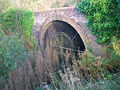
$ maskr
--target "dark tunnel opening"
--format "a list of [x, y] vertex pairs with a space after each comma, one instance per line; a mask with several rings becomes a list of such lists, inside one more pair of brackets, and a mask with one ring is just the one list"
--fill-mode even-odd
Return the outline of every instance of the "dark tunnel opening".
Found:
[[[54, 39], [59, 38], [59, 39], [56, 41], [60, 43], [56, 44], [56, 47], [59, 47], [59, 45], [62, 44], [62, 47], [60, 48], [69, 49], [75, 52], [75, 53], [80, 52], [84, 52], [85, 48], [85, 46], [80, 36], [76, 30], [69, 24], [63, 21], [56, 20], [56, 21], [51, 22], [51, 23], [48, 27], [45, 33], [44, 40], [44, 48], [46, 48], [47, 44], [47, 43], [51, 43], [51, 39], [52, 41], [52, 45], [55, 46]], [[60, 37], [64, 39], [62, 43], [61, 43], [62, 39], [61, 40]]]

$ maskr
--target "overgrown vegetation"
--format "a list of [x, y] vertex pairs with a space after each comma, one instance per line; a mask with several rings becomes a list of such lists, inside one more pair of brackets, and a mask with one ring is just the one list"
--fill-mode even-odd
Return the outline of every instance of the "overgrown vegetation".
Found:
[[10, 36], [5, 35], [4, 32], [3, 33], [1, 29], [0, 34], [0, 40], [1, 38], [0, 43], [0, 77], [5, 78], [3, 79], [8, 79], [8, 72], [15, 69], [18, 65], [20, 65], [23, 60], [24, 62], [27, 56], [27, 52], [25, 50], [24, 45], [22, 41], [22, 39], [19, 35], [18, 33], [9, 35]]
[[33, 48], [34, 48], [34, 43], [32, 33], [32, 26], [34, 22], [34, 17], [33, 12], [32, 12], [28, 10], [19, 9], [15, 8], [11, 8], [6, 11], [1, 13], [0, 16], [0, 20], [1, 26], [3, 30], [3, 31], [6, 35], [10, 35], [12, 33], [19, 33], [22, 38], [23, 36], [23, 40], [25, 44], [25, 45], [27, 48], [29, 50]]
[[[55, 62], [52, 62], [58, 60], [58, 58], [54, 52], [55, 51], [51, 51], [51, 53], [47, 53], [50, 54], [44, 57], [43, 57], [40, 51], [39, 50], [39, 54], [36, 56], [33, 55], [28, 58], [25, 64], [24, 64], [19, 68], [10, 72], [9, 76], [12, 81], [10, 84], [11, 86], [8, 88], [13, 89], [21, 89], [28, 90], [26, 89], [33, 90], [44, 90], [45, 88], [53, 90], [57, 89], [64, 90], [87, 90], [101, 90], [99, 89], [106, 90], [119, 90], [120, 88], [120, 77], [119, 68], [116, 68], [108, 63], [108, 60], [99, 56], [97, 57], [92, 54], [92, 52], [86, 51], [84, 54], [78, 53], [78, 55], [77, 55], [79, 59], [77, 60], [73, 60], [72, 63], [73, 63], [72, 66], [67, 64], [63, 64], [62, 66], [63, 66], [62, 70], [54, 71], [56, 66], [54, 67]], [[65, 61], [69, 60], [70, 59], [67, 59], [71, 57], [70, 53], [65, 53], [64, 55], [65, 55], [67, 54], [67, 58], [66, 56]], [[113, 73], [113, 71], [111, 73], [111, 69], [112, 70], [117, 71], [117, 73]]]
[[119, 47], [120, 41], [120, 34], [119, 36], [120, 32], [120, 1], [118, 0], [96, 0], [98, 1], [94, 0], [83, 0], [79, 3], [78, 3], [77, 7], [80, 12], [86, 15], [88, 21], [88, 25], [91, 31], [97, 38], [97, 42], [103, 45], [106, 49], [106, 53], [109, 53], [110, 57], [107, 59], [111, 59], [112, 61], [112, 65], [115, 66], [119, 66], [120, 60], [120, 53], [119, 55], [120, 51], [120, 45]]
[[77, 9], [78, 8], [80, 12], [84, 13], [87, 17], [88, 23], [88, 25], [92, 31], [92, 33], [96, 35], [97, 39], [98, 42], [102, 44], [109, 44], [111, 41], [111, 39], [113, 36], [117, 38], [120, 38], [120, 11], [120, 1], [118, 0], [81, 0], [81, 2], [77, 5]]
[[[73, 59], [72, 64], [73, 62], [72, 67], [69, 65], [64, 64], [63, 66], [63, 70], [59, 70], [58, 73], [52, 73], [48, 76], [51, 78], [51, 85], [46, 86], [46, 88], [54, 89], [67, 90], [113, 90], [119, 90], [120, 88], [120, 76], [119, 69], [114, 66], [113, 66], [109, 64], [114, 62], [111, 60], [106, 59], [108, 58], [103, 58], [99, 56], [96, 57], [92, 52], [86, 51], [83, 54], [79, 53], [78, 52], [77, 58], [78, 56], [78, 60], [74, 60]], [[68, 54], [65, 59], [66, 63], [69, 57], [70, 59], [70, 53], [67, 53]], [[117, 73], [112, 73], [115, 71], [117, 71]], [[37, 87], [37, 90], [41, 89]], [[115, 57], [111, 58], [112, 59]], [[66, 55], [66, 53], [64, 54]], [[118, 59], [120, 59], [119, 57]]]
[[[79, 10], [87, 16], [88, 24], [93, 34], [97, 35], [97, 41], [105, 46], [103, 47], [106, 52], [106, 56], [104, 57], [99, 56], [95, 56], [91, 50], [87, 50], [83, 53], [78, 52], [76, 56], [73, 56], [73, 51], [69, 50], [64, 52], [61, 56], [65, 58], [60, 58], [62, 63], [59, 63], [59, 56], [56, 51], [49, 47], [46, 48], [46, 52], [42, 52], [38, 50], [37, 55], [29, 55], [29, 51], [33, 52], [34, 47], [34, 43], [32, 33], [32, 27], [34, 20], [33, 12], [26, 10], [17, 8], [13, 8], [6, 10], [9, 6], [4, 7], [1, 9], [5, 12], [0, 12], [0, 89], [11, 90], [40, 90], [44, 88], [55, 90], [59, 89], [60, 90], [120, 90], [120, 35], [119, 37], [120, 31], [120, 1], [118, 0], [81, 0], [77, 7]], [[53, 3], [48, 7], [54, 7], [69, 6], [70, 3], [76, 0], [71, 0], [70, 2], [65, 3], [61, 5], [60, 1], [54, 0], [57, 1]], [[24, 6], [29, 0], [24, 0], [24, 4], [20, 4], [19, 8], [23, 5], [24, 9], [29, 7], [25, 7]], [[34, 2], [38, 2], [40, 0], [31, 0], [30, 4]], [[12, 0], [6, 0], [9, 2]], [[11, 5], [9, 4], [5, 3], [7, 5]], [[48, 1], [50, 0], [45, 0]]]
[[0, 13], [0, 77], [6, 80], [7, 78], [8, 80], [8, 73], [12, 70], [17, 69], [15, 68], [22, 64], [22, 61], [25, 61], [26, 58], [28, 53], [29, 52], [35, 48], [32, 34], [32, 26], [34, 21], [34, 17], [32, 12], [28, 10], [19, 9], [15, 8], [11, 8], [6, 11]]

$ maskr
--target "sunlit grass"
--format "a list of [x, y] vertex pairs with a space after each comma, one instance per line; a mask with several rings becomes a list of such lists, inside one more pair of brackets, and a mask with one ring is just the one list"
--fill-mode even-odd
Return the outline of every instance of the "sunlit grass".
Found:
[[5, 10], [11, 7], [15, 7], [27, 9], [35, 11], [46, 10], [53, 8], [58, 8], [72, 6], [76, 6], [78, 2], [79, 1], [81, 0], [1, 0], [0, 3], [0, 11]]

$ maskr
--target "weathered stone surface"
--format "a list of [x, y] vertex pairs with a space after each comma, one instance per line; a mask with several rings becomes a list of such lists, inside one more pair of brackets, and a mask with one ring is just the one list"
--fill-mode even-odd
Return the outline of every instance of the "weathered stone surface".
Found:
[[[96, 43], [96, 37], [93, 35], [91, 33], [87, 26], [86, 27], [87, 22], [85, 16], [78, 11], [75, 7], [66, 7], [68, 8], [64, 8], [49, 10], [45, 11], [35, 12], [35, 18], [33, 32], [35, 35], [34, 34], [35, 38], [35, 39], [39, 39], [38, 43], [41, 42], [40, 43], [42, 47], [43, 41], [43, 40], [46, 29], [51, 22], [55, 20], [58, 20], [63, 21], [69, 24], [73, 27], [75, 28], [75, 29], [79, 34], [83, 41], [86, 48], [86, 49], [91, 48], [95, 54], [96, 53], [98, 55], [102, 55], [103, 53], [101, 47], [101, 46]], [[37, 37], [38, 36], [40, 37]]]

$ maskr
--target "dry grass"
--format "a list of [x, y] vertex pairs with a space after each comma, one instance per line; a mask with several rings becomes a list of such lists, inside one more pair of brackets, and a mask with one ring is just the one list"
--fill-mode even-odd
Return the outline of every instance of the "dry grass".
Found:
[[72, 6], [76, 6], [77, 4], [80, 0], [1, 0], [0, 3], [1, 1], [0, 6], [0, 11], [3, 10], [5, 10], [10, 7], [15, 7], [27, 9], [35, 11], [46, 10], [53, 8], [58, 8]]
[[48, 83], [48, 80], [51, 80], [50, 74], [55, 72], [59, 69], [58, 66], [58, 58], [55, 53], [56, 52], [51, 51], [50, 48], [47, 48], [49, 52], [45, 53], [47, 54], [42, 55], [41, 51], [38, 51], [37, 55], [32, 55], [28, 56], [27, 60], [24, 62], [20, 62], [22, 63], [20, 67], [17, 68], [9, 73], [9, 79], [8, 84], [7, 82], [5, 86], [2, 86], [6, 88], [2, 90], [35, 90], [37, 84], [38, 85], [45, 85], [43, 84]]
[[[51, 90], [55, 90], [59, 88], [61, 90], [92, 90], [90, 89], [99, 90], [111, 90], [111, 87], [116, 87], [118, 88], [114, 90], [116, 90], [120, 87], [116, 82], [108, 79], [105, 78], [107, 77], [103, 74], [102, 70], [106, 68], [103, 67], [103, 61], [101, 57], [97, 57], [92, 54], [91, 52], [87, 51], [86, 52], [82, 54], [78, 53], [78, 60], [74, 60], [72, 61], [72, 65], [67, 63], [62, 65], [62, 70], [59, 66], [58, 61], [58, 56], [54, 50], [52, 50], [52, 48], [47, 47], [46, 50], [46, 52], [43, 52], [41, 53], [39, 50], [37, 55], [30, 55], [24, 63], [20, 67], [13, 71], [9, 73], [9, 78], [10, 78], [8, 86], [6, 84], [6, 89], [4, 90], [34, 90], [36, 89], [36, 85], [41, 87], [46, 85], [48, 84], [52, 84], [53, 87], [47, 87]], [[64, 55], [65, 55], [65, 58], [66, 62], [69, 62], [69, 60], [72, 55], [69, 54], [71, 54], [70, 52], [72, 51], [66, 51]], [[56, 77], [56, 73], [58, 73], [57, 76], [59, 73], [59, 77]], [[43, 53], [45, 54], [43, 55], [42, 53]], [[40, 90], [42, 89], [37, 89]]]

